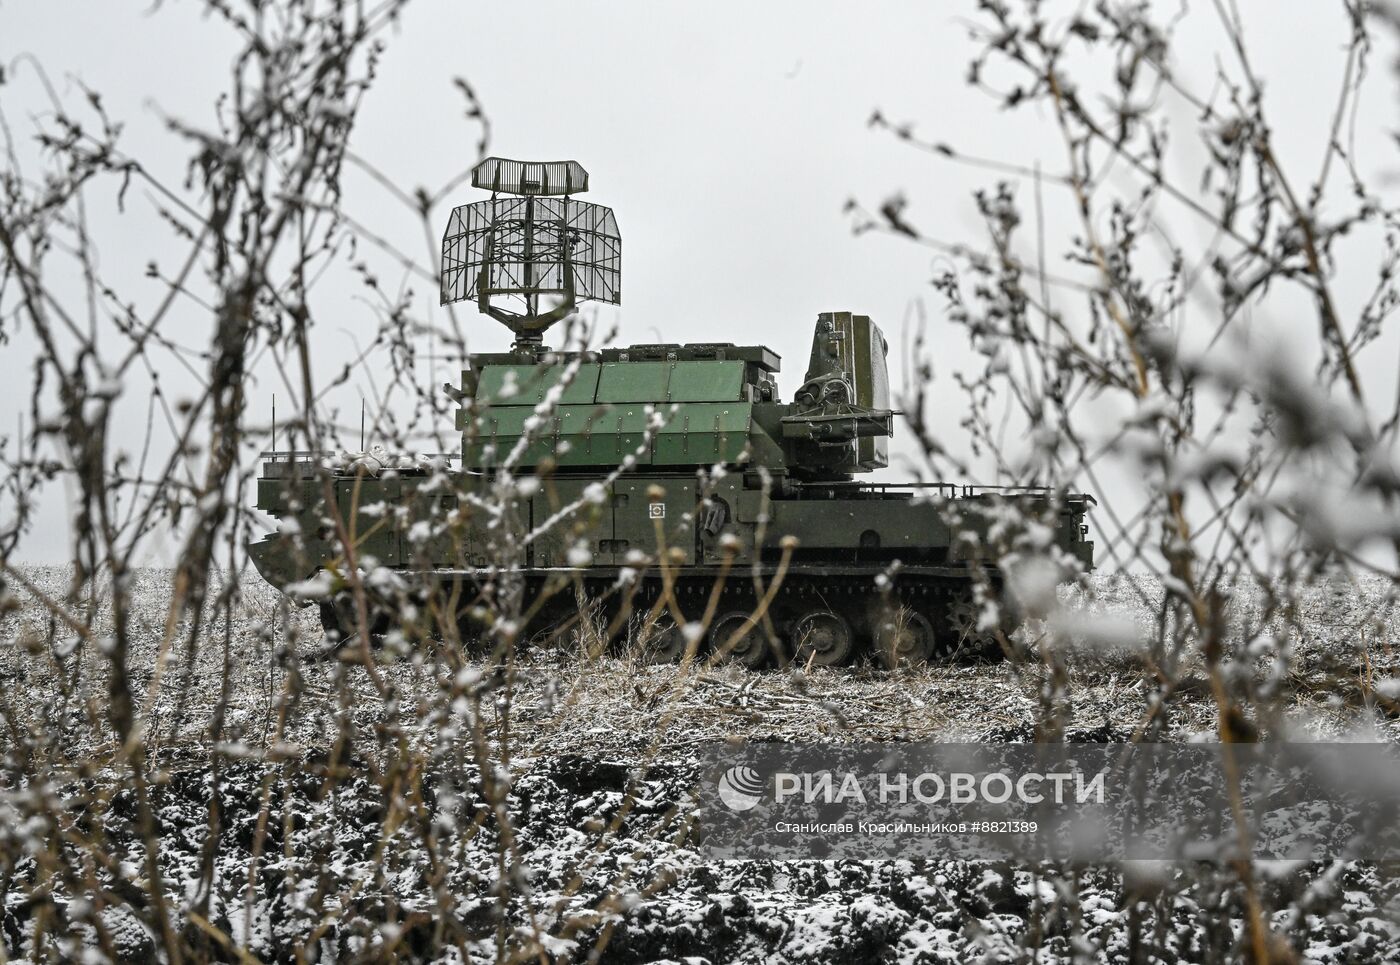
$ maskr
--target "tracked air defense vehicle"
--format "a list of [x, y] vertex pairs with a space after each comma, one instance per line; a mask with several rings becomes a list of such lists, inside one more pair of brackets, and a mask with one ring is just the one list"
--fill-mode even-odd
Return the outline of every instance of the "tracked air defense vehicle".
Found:
[[491, 595], [514, 594], [512, 637], [595, 614], [619, 638], [643, 616], [649, 652], [658, 659], [723, 659], [757, 668], [796, 660], [808, 665], [840, 665], [867, 654], [891, 666], [996, 650], [1014, 608], [996, 604], [1003, 580], [991, 548], [1009, 514], [1031, 521], [1068, 572], [1093, 567], [1085, 517], [1093, 497], [1044, 489], [863, 482], [856, 477], [887, 466], [895, 416], [890, 403], [885, 337], [870, 317], [841, 310], [818, 315], [805, 375], [785, 402], [779, 386], [780, 358], [766, 346], [694, 341], [566, 351], [547, 348], [543, 336], [587, 299], [620, 304], [620, 235], [611, 209], [577, 200], [589, 178], [576, 162], [518, 162], [491, 157], [474, 168], [473, 184], [492, 196], [453, 210], [443, 241], [441, 301], [470, 301], [516, 334], [509, 352], [471, 355], [453, 392], [462, 447], [457, 467], [379, 454], [266, 453], [256, 505], [279, 520], [279, 530], [249, 546], [261, 575], [280, 589], [316, 586], [327, 632], [349, 634], [357, 618], [349, 573], [364, 574], [357, 597], [376, 600], [373, 619], [381, 631], [405, 609], [421, 614], [424, 594], [435, 595], [434, 620], [462, 623], [503, 618]]

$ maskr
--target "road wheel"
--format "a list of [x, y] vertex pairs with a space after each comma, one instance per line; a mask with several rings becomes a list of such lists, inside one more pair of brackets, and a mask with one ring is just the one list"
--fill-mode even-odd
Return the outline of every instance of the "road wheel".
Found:
[[854, 646], [852, 631], [846, 620], [839, 615], [828, 610], [814, 610], [800, 617], [793, 626], [794, 661], [800, 666], [811, 664], [817, 666], [839, 666], [848, 662], [853, 652]]
[[[342, 591], [320, 605], [321, 622], [328, 643], [343, 646], [355, 638], [359, 630], [359, 618], [354, 594], [348, 591]], [[370, 642], [375, 645], [392, 626], [388, 604], [380, 603], [373, 594], [366, 592], [369, 621]]]
[[769, 650], [768, 641], [762, 627], [744, 611], [733, 611], [717, 618], [712, 624], [709, 635], [710, 648], [719, 662], [733, 662], [751, 669], [759, 668], [769, 660]]
[[335, 645], [341, 644], [354, 634], [357, 622], [353, 599], [347, 594], [341, 593], [320, 603], [320, 618], [327, 643]]
[[906, 607], [901, 607], [896, 611], [883, 616], [876, 624], [874, 637], [877, 650], [886, 667], [893, 670], [902, 667], [919, 667], [933, 661], [937, 650], [937, 640], [932, 626], [925, 616]]
[[1004, 655], [995, 632], [980, 630], [978, 625], [980, 616], [978, 608], [971, 600], [963, 598], [952, 602], [947, 609], [947, 621], [950, 634], [948, 648], [948, 659], [968, 658], [994, 661], [1002, 659]]
[[642, 645], [642, 650], [646, 663], [654, 664], [679, 663], [684, 655], [686, 648], [685, 638], [679, 627], [669, 620], [659, 621], [654, 624]]

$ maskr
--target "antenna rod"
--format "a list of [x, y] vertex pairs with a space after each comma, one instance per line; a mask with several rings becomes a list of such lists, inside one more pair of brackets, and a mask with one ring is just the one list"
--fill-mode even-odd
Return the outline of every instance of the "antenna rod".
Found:
[[275, 391], [272, 395], [272, 412], [271, 416], [272, 426], [272, 452], [275, 459], [277, 452], [277, 430], [276, 407]]
[[365, 404], [362, 396], [361, 405], [360, 443], [361, 448], [361, 452], [365, 452]]
[[523, 257], [526, 315], [532, 318], [537, 315], [537, 295], [535, 291], [534, 258], [535, 225], [534, 214], [534, 195], [526, 195], [525, 202], [524, 248]]

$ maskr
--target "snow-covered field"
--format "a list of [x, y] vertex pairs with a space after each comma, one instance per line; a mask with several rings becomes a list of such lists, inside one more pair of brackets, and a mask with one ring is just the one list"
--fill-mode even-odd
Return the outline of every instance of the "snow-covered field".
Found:
[[[896, 675], [868, 667], [812, 672], [718, 670], [687, 676], [624, 656], [585, 660], [577, 652], [525, 650], [507, 693], [499, 673], [480, 663], [450, 671], [422, 654], [380, 651], [377, 672], [393, 694], [383, 698], [363, 666], [322, 657], [320, 626], [310, 610], [279, 616], [276, 596], [254, 578], [245, 581], [235, 619], [206, 626], [193, 653], [165, 623], [172, 573], [141, 570], [132, 585], [140, 631], [131, 642], [130, 672], [146, 722], [161, 873], [174, 918], [194, 908], [212, 953], [231, 958], [230, 939], [258, 958], [388, 958], [584, 960], [600, 949], [602, 961], [942, 961], [1051, 959], [1209, 961], [1237, 955], [1243, 918], [1234, 873], [1226, 868], [1129, 863], [1119, 868], [1022, 867], [972, 862], [710, 863], [684, 841], [687, 795], [697, 775], [696, 749], [725, 740], [1030, 740], [1048, 687], [1042, 671], [1001, 665], [937, 667]], [[122, 897], [147, 885], [136, 800], [107, 724], [105, 660], [22, 592], [22, 608], [0, 620], [0, 687], [7, 717], [0, 739], [6, 758], [0, 813], [1, 931], [10, 954], [26, 954], [39, 921], [34, 894], [52, 888], [61, 916], [41, 924], [75, 956], [94, 916], [110, 928], [115, 956], [139, 961], [154, 946]], [[1389, 585], [1321, 583], [1307, 590], [1299, 621], [1306, 633], [1256, 643], [1257, 671], [1272, 695], [1257, 724], [1297, 735], [1398, 740], [1400, 724], [1383, 699], [1399, 674]], [[1260, 898], [1280, 934], [1308, 961], [1400, 961], [1400, 884], [1386, 869], [1364, 864], [1257, 866]], [[1099, 580], [1093, 606], [1112, 615], [1122, 647], [1097, 638], [1072, 660], [1062, 703], [1071, 739], [1124, 740], [1144, 723], [1154, 702], [1132, 644], [1151, 629], [1151, 611], [1136, 582]], [[1213, 731], [1216, 708], [1199, 668], [1186, 665], [1161, 714], [1173, 738]], [[472, 736], [510, 743], [509, 847], [471, 758]], [[111, 889], [103, 899], [58, 880], [36, 882], [47, 849], [59, 848]], [[37, 590], [60, 598], [69, 576], [58, 569], [25, 571]], [[1236, 593], [1233, 615], [1249, 638], [1262, 594]], [[205, 847], [213, 799], [222, 825], [217, 848]], [[1288, 673], [1272, 672], [1278, 649], [1294, 652]], [[61, 800], [59, 828], [34, 815]], [[468, 680], [469, 700], [443, 698]], [[209, 728], [222, 715], [216, 755]]]

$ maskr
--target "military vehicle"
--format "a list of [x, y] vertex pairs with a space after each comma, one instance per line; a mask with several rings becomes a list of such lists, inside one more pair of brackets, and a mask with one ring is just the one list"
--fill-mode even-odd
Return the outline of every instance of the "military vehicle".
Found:
[[630, 615], [643, 616], [649, 653], [657, 659], [724, 659], [752, 667], [788, 662], [839, 666], [867, 652], [890, 666], [997, 648], [1010, 606], [993, 620], [982, 617], [1003, 579], [987, 557], [987, 538], [1008, 507], [1050, 533], [1060, 558], [1093, 566], [1085, 519], [1093, 497], [1040, 489], [862, 482], [853, 477], [886, 467], [896, 411], [891, 410], [884, 335], [870, 317], [840, 310], [818, 316], [806, 374], [788, 403], [780, 400], [778, 355], [765, 346], [707, 342], [642, 344], [596, 350], [552, 351], [542, 343], [546, 329], [570, 316], [581, 298], [620, 304], [620, 238], [611, 209], [577, 200], [589, 180], [577, 162], [518, 162], [491, 157], [473, 169], [473, 183], [492, 197], [454, 209], [443, 241], [442, 302], [469, 300], [516, 333], [510, 352], [471, 355], [454, 394], [462, 440], [460, 469], [368, 455], [329, 461], [323, 454], [266, 453], [256, 506], [281, 520], [279, 530], [249, 547], [258, 569], [275, 587], [295, 586], [321, 573], [336, 577], [320, 585], [341, 595], [320, 601], [328, 633], [349, 633], [357, 616], [343, 577], [371, 569], [381, 628], [398, 606], [385, 586], [438, 592], [437, 619], [464, 623], [500, 611], [480, 604], [488, 595], [515, 591], [532, 627], [568, 625], [595, 608], [611, 636], [624, 637]]

